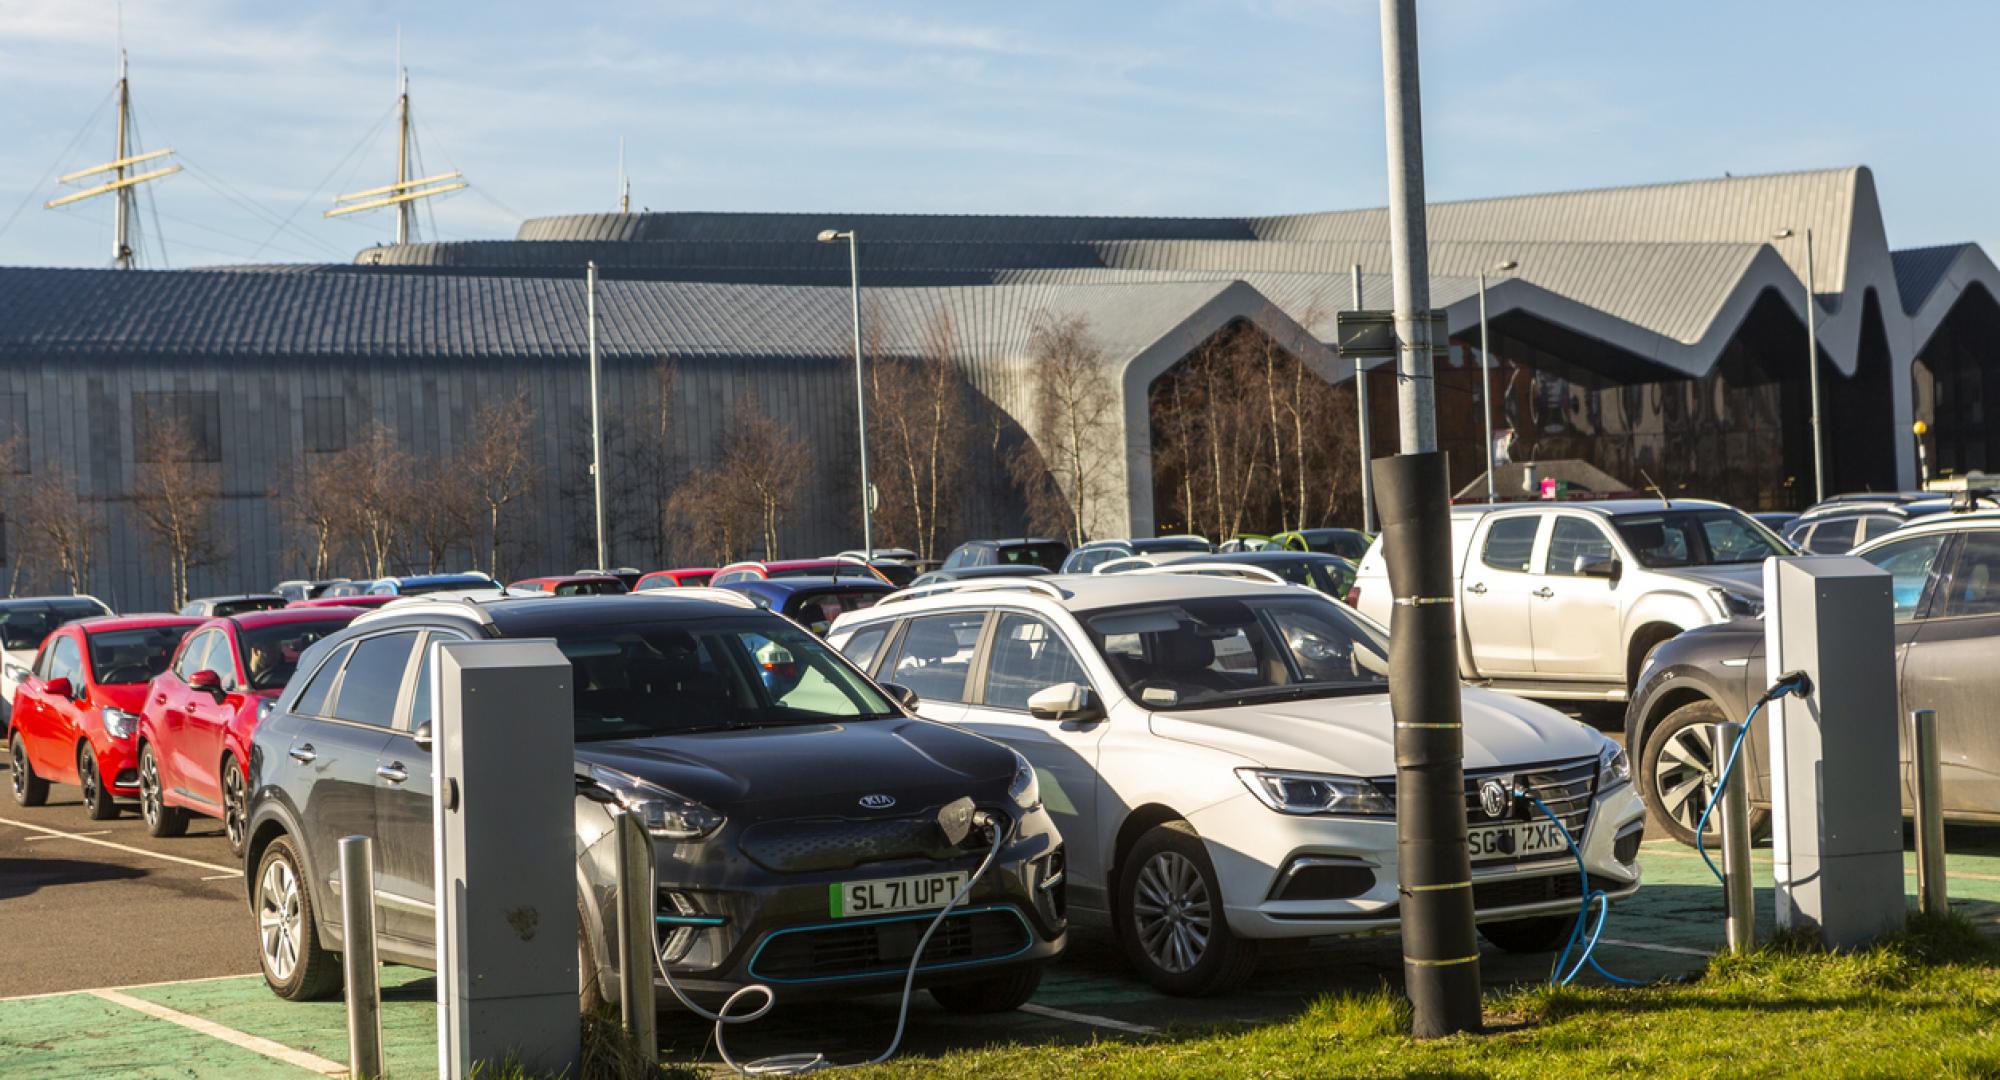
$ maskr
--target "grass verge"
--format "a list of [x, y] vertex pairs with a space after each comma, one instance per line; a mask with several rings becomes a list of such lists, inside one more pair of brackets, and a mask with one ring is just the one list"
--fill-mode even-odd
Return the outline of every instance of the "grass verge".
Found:
[[1488, 1034], [1419, 1042], [1407, 1038], [1407, 1006], [1396, 992], [1327, 997], [1289, 1021], [1269, 1025], [1174, 1031], [1153, 1039], [1061, 1047], [1013, 1046], [969, 1051], [849, 1074], [872, 1077], [948, 1076], [999, 1080], [1121, 1078], [1474, 1076], [1538, 1079], [1636, 1074], [1649, 1077], [1826, 1076], [2000, 1077], [2000, 947], [1963, 921], [1914, 918], [1905, 932], [1868, 950], [1834, 955], [1782, 941], [1747, 955], [1717, 958], [1698, 980], [1633, 989], [1601, 988], [1525, 989], [1488, 997]]

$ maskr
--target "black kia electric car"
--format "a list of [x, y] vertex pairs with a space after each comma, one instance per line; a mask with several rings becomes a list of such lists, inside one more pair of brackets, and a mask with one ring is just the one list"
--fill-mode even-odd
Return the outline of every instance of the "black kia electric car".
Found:
[[266, 982], [281, 998], [310, 999], [334, 995], [340, 983], [339, 837], [363, 833], [375, 837], [379, 950], [385, 961], [435, 966], [430, 760], [432, 646], [440, 642], [508, 638], [552, 638], [574, 667], [579, 990], [584, 1008], [615, 996], [615, 844], [604, 789], [648, 826], [660, 871], [655, 904], [661, 956], [684, 991], [721, 994], [753, 982], [771, 985], [781, 1001], [810, 993], [899, 991], [919, 934], [993, 849], [990, 832], [950, 842], [939, 810], [968, 796], [1005, 831], [994, 865], [930, 940], [917, 979], [946, 1009], [1001, 1012], [1025, 1002], [1066, 939], [1062, 841], [1041, 803], [1034, 771], [1015, 751], [978, 736], [911, 716], [903, 690], [879, 687], [809, 632], [731, 592], [684, 590], [617, 596], [398, 601], [308, 648], [290, 685], [261, 720], [252, 741], [246, 877]]

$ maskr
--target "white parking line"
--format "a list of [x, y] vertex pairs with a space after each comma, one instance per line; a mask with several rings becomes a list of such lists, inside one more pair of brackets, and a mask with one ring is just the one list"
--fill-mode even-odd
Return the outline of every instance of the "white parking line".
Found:
[[1083, 1024], [1138, 1035], [1151, 1035], [1159, 1033], [1157, 1028], [1089, 1014], [1075, 1012], [1032, 1003], [1019, 1006], [1019, 1011], [1070, 1022]]
[[121, 990], [126, 991], [171, 986], [177, 986], [219, 981], [253, 978], [259, 977], [257, 972], [247, 974], [201, 977], [189, 979], [171, 980], [111, 987], [42, 992], [4, 997], [0, 997], [0, 1003], [45, 999], [93, 993], [97, 990]]
[[240, 869], [157, 852], [96, 838], [95, 834], [79, 834], [0, 817], [0, 825], [8, 825], [45, 834], [47, 838], [65, 838], [148, 857], [225, 873], [230, 877], [240, 876]]
[[53, 839], [76, 838], [107, 835], [111, 830], [96, 830], [89, 832], [69, 834], [35, 836], [24, 838], [24, 842], [40, 842]]
[[275, 1060], [329, 1077], [346, 1075], [346, 1067], [322, 1057], [228, 1027], [114, 990], [96, 990], [89, 993], [101, 999], [183, 1027]]
[[1618, 939], [1601, 938], [1599, 943], [1618, 947], [1687, 956], [1708, 959], [1715, 955], [1710, 951], [1689, 947], [1644, 943]]

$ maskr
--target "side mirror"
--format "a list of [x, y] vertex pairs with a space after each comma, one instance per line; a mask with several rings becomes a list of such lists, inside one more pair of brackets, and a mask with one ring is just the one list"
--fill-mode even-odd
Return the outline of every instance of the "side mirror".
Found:
[[1573, 570], [1577, 576], [1600, 578], [1614, 581], [1619, 577], [1621, 569], [1620, 561], [1615, 557], [1600, 555], [1579, 555], [1575, 560]]
[[428, 751], [432, 748], [433, 740], [433, 729], [431, 724], [427, 722], [419, 725], [413, 732], [412, 736], [414, 743], [420, 748]]
[[221, 679], [218, 673], [212, 670], [205, 669], [194, 672], [190, 676], [188, 682], [190, 689], [211, 694], [219, 700], [223, 693]]
[[906, 709], [914, 710], [919, 703], [919, 695], [913, 690], [903, 685], [895, 683], [882, 683], [881, 687], [891, 699]]
[[1105, 711], [1093, 692], [1089, 688], [1073, 682], [1065, 682], [1048, 687], [1031, 695], [1028, 700], [1029, 713], [1036, 719], [1069, 722], [1089, 722], [1101, 719], [1105, 716]]
[[68, 700], [76, 698], [72, 681], [65, 677], [58, 677], [47, 680], [44, 685], [45, 692], [52, 696]]

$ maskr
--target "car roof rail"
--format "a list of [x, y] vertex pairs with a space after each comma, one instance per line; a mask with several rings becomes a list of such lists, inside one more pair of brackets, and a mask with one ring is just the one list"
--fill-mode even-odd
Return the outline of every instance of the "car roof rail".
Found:
[[758, 605], [749, 597], [743, 593], [724, 587], [699, 586], [701, 587], [684, 587], [667, 590], [646, 590], [674, 598], [683, 598], [722, 603], [741, 608], [757, 609]]
[[481, 606], [486, 601], [505, 598], [506, 594], [498, 590], [482, 590], [487, 596], [420, 594], [394, 599], [357, 617], [350, 625], [381, 621], [388, 618], [409, 614], [430, 614], [466, 618], [482, 626], [492, 626], [492, 615]]
[[1228, 577], [1237, 577], [1263, 584], [1289, 585], [1293, 584], [1271, 570], [1248, 563], [1183, 561], [1129, 571], [1125, 573], [1151, 575], [1182, 575]]
[[1033, 577], [1019, 578], [979, 578], [935, 583], [930, 585], [903, 589], [884, 597], [875, 606], [940, 595], [963, 592], [1008, 591], [1031, 591], [1060, 600], [1069, 599], [1074, 595], [1051, 582]]

